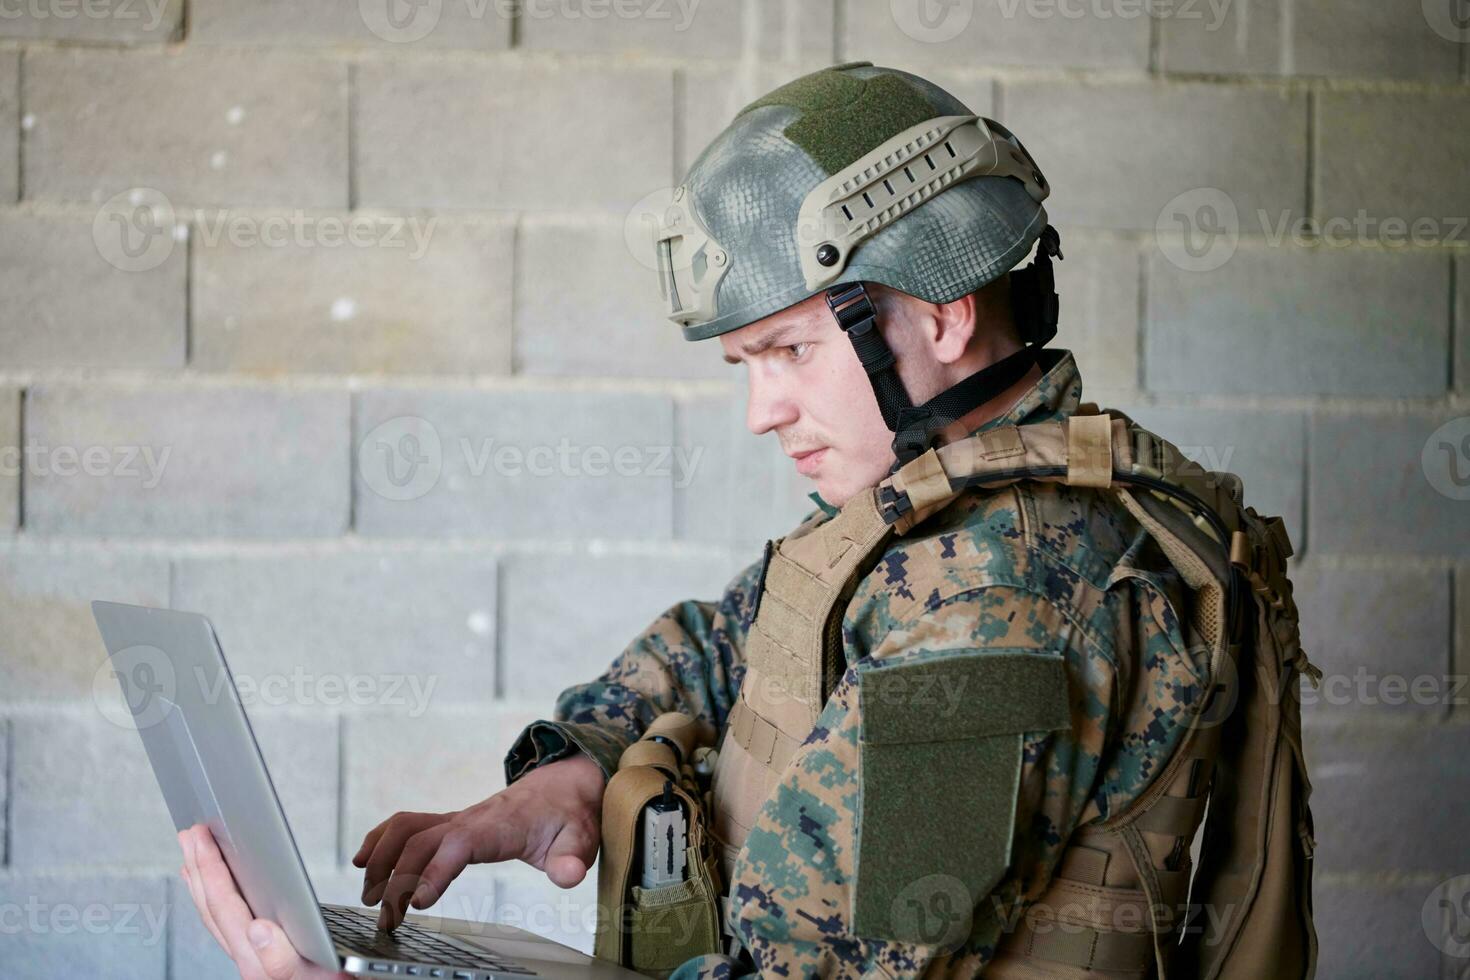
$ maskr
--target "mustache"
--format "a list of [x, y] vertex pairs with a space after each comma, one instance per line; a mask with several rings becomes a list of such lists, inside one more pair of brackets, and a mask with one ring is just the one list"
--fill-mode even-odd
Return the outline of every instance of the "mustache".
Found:
[[788, 454], [794, 449], [808, 450], [813, 447], [829, 445], [828, 443], [817, 437], [809, 437], [803, 434], [797, 433], [782, 432], [777, 434], [782, 451]]

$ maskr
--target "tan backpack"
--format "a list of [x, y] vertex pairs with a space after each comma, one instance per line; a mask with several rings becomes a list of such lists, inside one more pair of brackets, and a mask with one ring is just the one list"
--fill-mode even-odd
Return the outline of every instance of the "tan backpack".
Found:
[[[1283, 522], [1244, 505], [1241, 481], [1235, 474], [1207, 471], [1120, 412], [1087, 403], [1065, 421], [994, 428], [923, 454], [878, 489], [886, 519], [904, 531], [970, 486], [996, 487], [1026, 479], [1111, 489], [1155, 540], [1192, 591], [1185, 627], [1190, 645], [1200, 644], [1211, 653], [1212, 690], [1168, 766], [1132, 805], [1100, 824], [1085, 826], [1072, 836], [1047, 890], [1003, 938], [987, 978], [1180, 977], [1231, 980], [1313, 977], [1317, 955], [1310, 889], [1314, 841], [1300, 723], [1300, 677], [1321, 677], [1301, 649], [1298, 617], [1285, 564], [1293, 550]], [[1190, 845], [1203, 820], [1200, 867], [1192, 875]]]

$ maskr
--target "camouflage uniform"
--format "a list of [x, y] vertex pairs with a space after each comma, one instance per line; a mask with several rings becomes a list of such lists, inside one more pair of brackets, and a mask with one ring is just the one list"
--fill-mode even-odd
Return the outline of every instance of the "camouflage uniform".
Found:
[[[1145, 531], [1110, 494], [1058, 483], [1021, 483], [999, 490], [970, 490], [890, 544], [846, 607], [841, 630], [847, 670], [754, 826], [728, 885], [732, 919], [761, 976], [976, 975], [990, 959], [1001, 934], [1043, 892], [1075, 827], [1116, 814], [1150, 784], [1181, 740], [1193, 705], [1204, 695], [1208, 664], [1189, 648], [1175, 612], [1185, 608], [1187, 588]], [[1069, 675], [1072, 730], [1026, 736], [1008, 869], [989, 895], [978, 897], [969, 934], [959, 948], [863, 939], [850, 929], [859, 792], [859, 674], [875, 665], [1000, 653], [1060, 654]], [[723, 730], [743, 677], [743, 644], [758, 596], [760, 561], [732, 580], [719, 604], [688, 600], [669, 609], [627, 648], [598, 680], [562, 692], [552, 720], [530, 724], [506, 758], [507, 779], [514, 780], [535, 766], [583, 750], [610, 774], [622, 750], [662, 711], [683, 710]], [[1073, 414], [1081, 400], [1081, 378], [1069, 351], [1044, 359], [1045, 374], [1010, 411], [977, 429], [1061, 419]], [[673, 975], [680, 979], [749, 975], [744, 960], [707, 956], [688, 961]]]

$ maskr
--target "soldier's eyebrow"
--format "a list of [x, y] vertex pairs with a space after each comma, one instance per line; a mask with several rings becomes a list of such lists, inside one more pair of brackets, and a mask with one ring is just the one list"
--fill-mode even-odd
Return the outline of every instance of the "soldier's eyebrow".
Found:
[[[781, 345], [802, 325], [793, 323], [788, 323], [772, 329], [769, 333], [756, 339], [744, 342], [740, 349], [747, 356], [758, 354], [772, 347]], [[740, 363], [742, 359], [725, 354], [723, 358], [725, 362], [733, 365]]]

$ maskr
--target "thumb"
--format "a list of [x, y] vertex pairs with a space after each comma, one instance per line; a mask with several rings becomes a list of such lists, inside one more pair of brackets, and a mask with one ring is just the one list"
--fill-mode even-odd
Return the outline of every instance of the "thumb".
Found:
[[247, 927], [247, 936], [266, 975], [273, 980], [298, 980], [308, 975], [305, 963], [277, 923], [263, 919], [255, 919]]
[[586, 875], [597, 855], [599, 844], [598, 836], [589, 828], [577, 823], [570, 823], [563, 827], [548, 849], [544, 866], [548, 878], [560, 888], [570, 888], [580, 883]]

